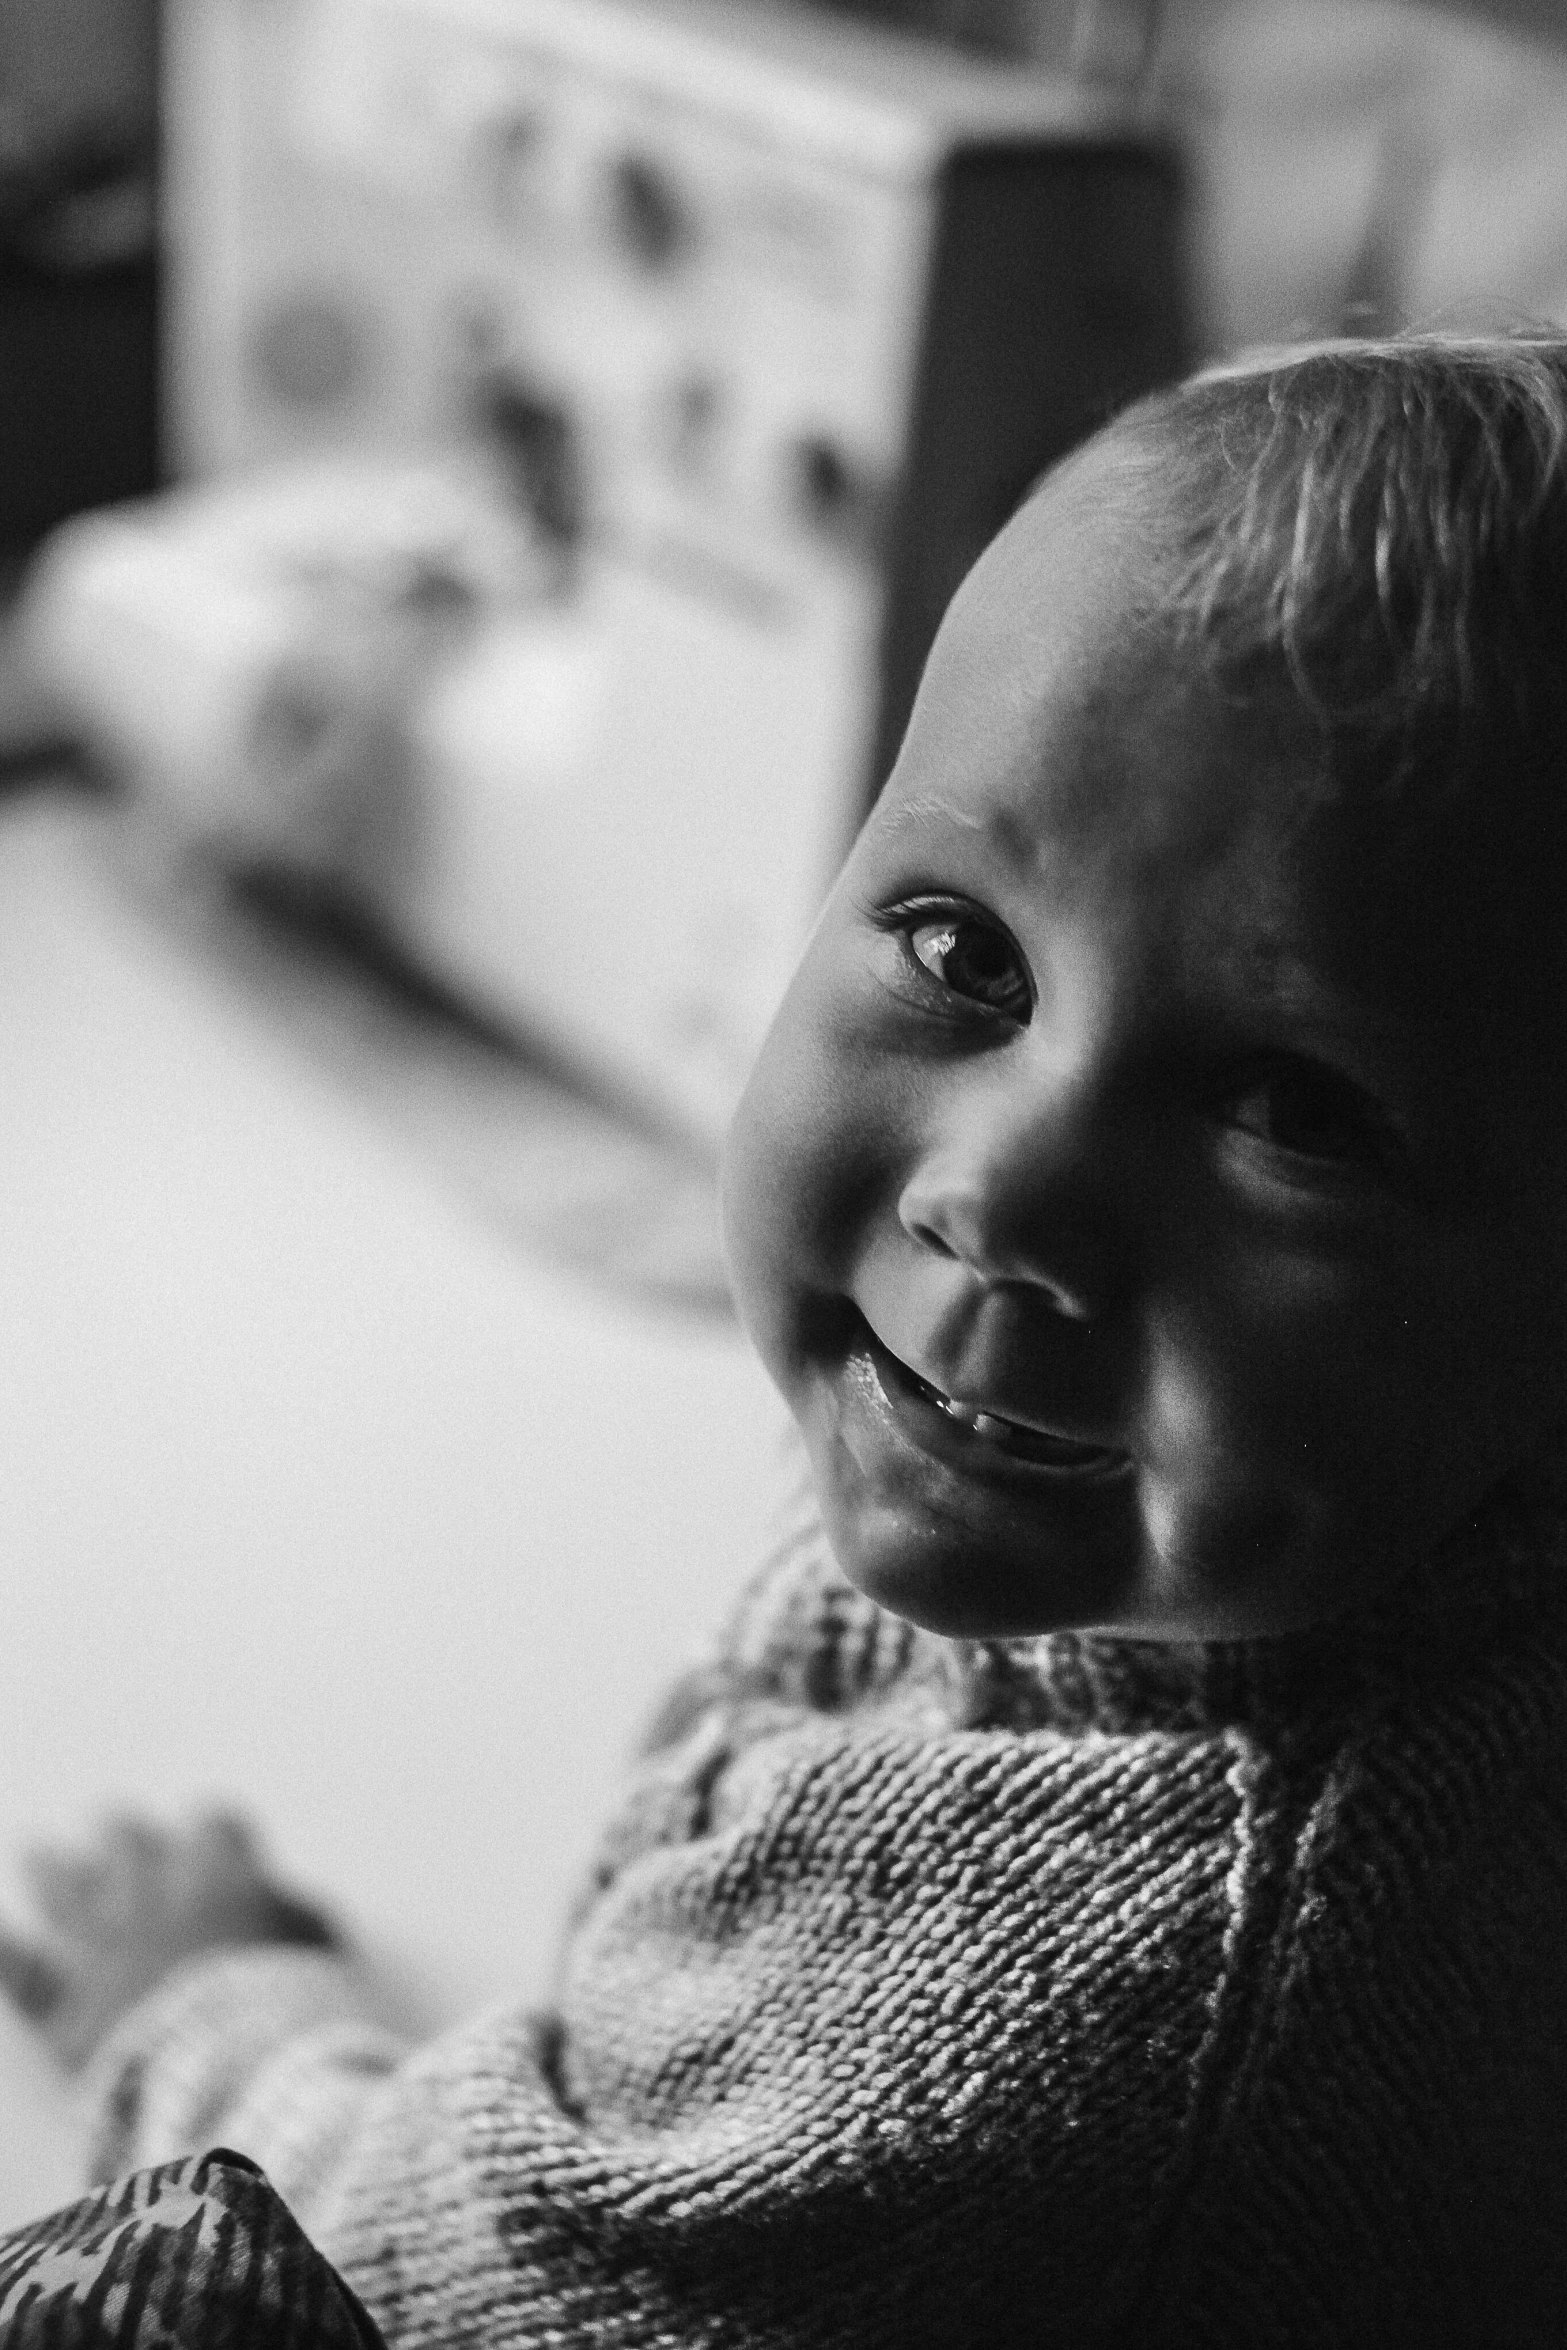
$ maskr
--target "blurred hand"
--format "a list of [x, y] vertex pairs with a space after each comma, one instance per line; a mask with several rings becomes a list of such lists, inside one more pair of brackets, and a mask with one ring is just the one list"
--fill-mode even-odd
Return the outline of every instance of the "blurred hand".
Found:
[[0, 1930], [0, 1988], [37, 2027], [58, 2060], [70, 2070], [83, 2065], [118, 2019], [180, 1962], [203, 1951], [249, 1945], [290, 1944], [331, 1949], [339, 1940], [325, 1916], [278, 1885], [267, 1873], [251, 1830], [243, 1821], [218, 1811], [199, 1818], [186, 1830], [165, 1831], [128, 1816], [108, 1820], [94, 1845], [80, 1851], [41, 1849], [23, 1863], [44, 1929], [36, 1941]]

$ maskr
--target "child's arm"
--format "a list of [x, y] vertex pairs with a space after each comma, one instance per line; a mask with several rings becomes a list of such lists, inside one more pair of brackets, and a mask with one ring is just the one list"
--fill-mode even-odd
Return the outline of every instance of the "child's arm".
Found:
[[0, 1984], [68, 2071], [84, 2073], [87, 2109], [94, 2115], [91, 2175], [100, 2180], [217, 2144], [243, 2144], [304, 2217], [331, 2178], [370, 2101], [407, 2053], [403, 2043], [370, 2019], [361, 1982], [324, 1914], [272, 1877], [244, 1823], [216, 1813], [179, 1832], [162, 1832], [130, 1818], [111, 1821], [93, 1848], [36, 1853], [27, 1866], [44, 1934], [35, 1941], [0, 1932]]

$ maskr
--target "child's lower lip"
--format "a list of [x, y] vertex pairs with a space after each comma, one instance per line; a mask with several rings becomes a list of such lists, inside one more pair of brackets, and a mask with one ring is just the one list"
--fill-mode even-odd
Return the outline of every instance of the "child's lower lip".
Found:
[[1129, 1466], [1129, 1456], [1119, 1449], [1082, 1443], [953, 1403], [892, 1354], [865, 1324], [862, 1343], [878, 1385], [892, 1412], [925, 1448], [968, 1470], [1002, 1470], [1050, 1480], [1097, 1481], [1121, 1475]]

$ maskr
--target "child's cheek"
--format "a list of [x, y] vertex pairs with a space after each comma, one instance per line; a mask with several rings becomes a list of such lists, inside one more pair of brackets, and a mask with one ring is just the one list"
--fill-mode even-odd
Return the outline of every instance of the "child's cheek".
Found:
[[732, 1128], [725, 1156], [722, 1198], [726, 1258], [740, 1318], [767, 1367], [788, 1392], [802, 1345], [801, 1325], [820, 1298], [837, 1293], [841, 1275], [838, 1259], [844, 1216], [841, 1198], [844, 1186], [831, 1131], [821, 1126], [817, 1103], [786, 1037], [774, 1038], [764, 1052]]
[[726, 1239], [736, 1277], [815, 1290], [846, 1287], [867, 1226], [884, 1207], [898, 1157], [898, 1116], [888, 1097], [887, 1069], [837, 965], [836, 940], [823, 938], [798, 974], [760, 1057], [730, 1134], [724, 1186]]
[[1133, 1430], [1151, 1597], [1211, 1611], [1237, 1615], [1236, 1631], [1286, 1629], [1319, 1611], [1321, 1582], [1343, 1572], [1346, 1530], [1366, 1509], [1385, 1464], [1376, 1418], [1389, 1405], [1387, 1348], [1397, 1316], [1366, 1273], [1287, 1251], [1210, 1257], [1179, 1294], [1150, 1302]]

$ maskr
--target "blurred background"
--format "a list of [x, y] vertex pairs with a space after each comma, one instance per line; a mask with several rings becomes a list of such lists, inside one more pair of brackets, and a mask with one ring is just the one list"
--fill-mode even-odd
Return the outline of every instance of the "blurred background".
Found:
[[[960, 574], [1036, 473], [1135, 393], [1242, 344], [1423, 323], [1495, 327], [1567, 316], [1567, 34], [1553, 0], [1442, 8], [1340, 0], [870, 0], [860, 11], [682, 0], [0, 0], [0, 1540], [8, 1610], [0, 1643], [0, 1909], [27, 1916], [17, 1853], [122, 1802], [172, 1812], [214, 1797], [253, 1809], [301, 1885], [336, 1901], [419, 2023], [547, 1986], [556, 1922], [638, 1722], [714, 1620], [761, 1540], [779, 1416], [728, 1311], [715, 1222], [717, 1140], [822, 890], [889, 765], [931, 632]], [[75, 2117], [18, 2025], [0, 2017], [0, 2225], [65, 2198], [76, 2183]]]

